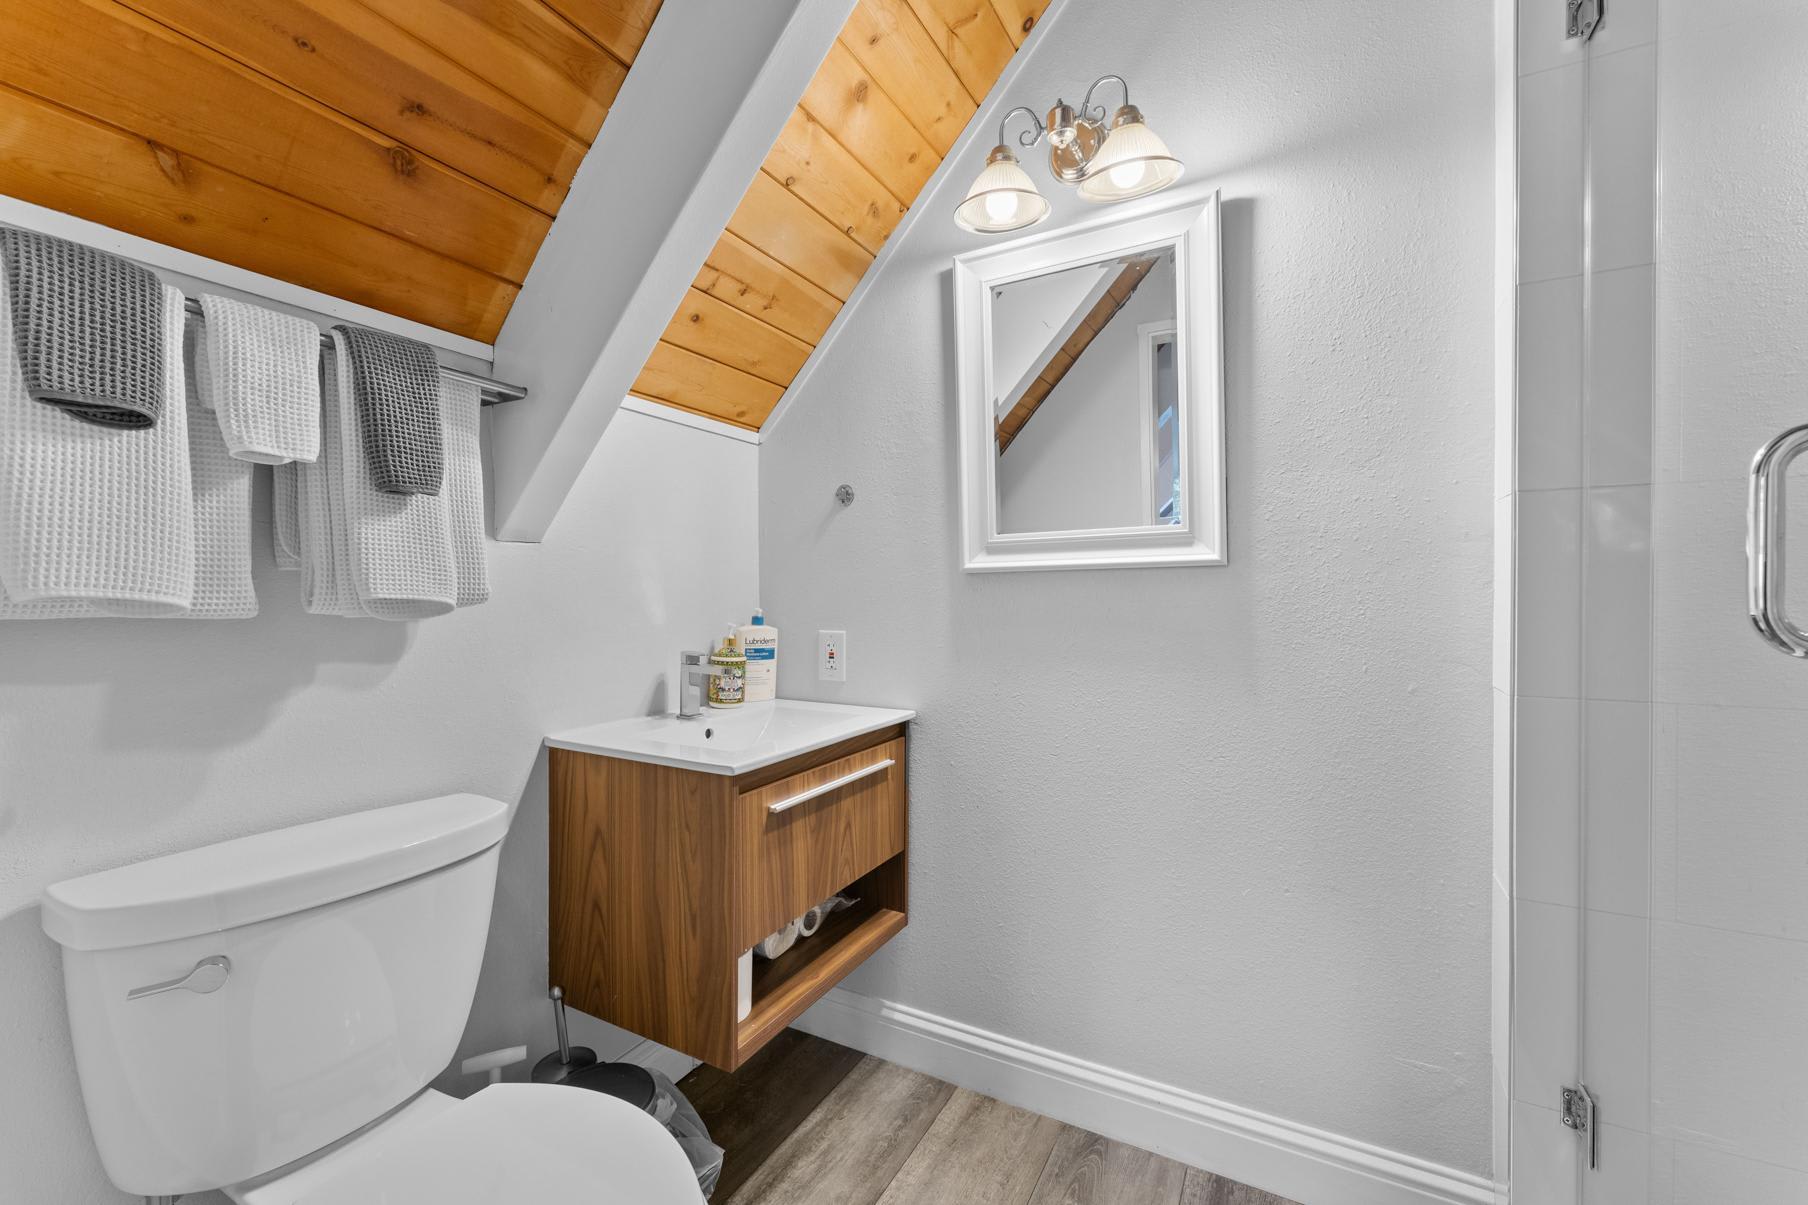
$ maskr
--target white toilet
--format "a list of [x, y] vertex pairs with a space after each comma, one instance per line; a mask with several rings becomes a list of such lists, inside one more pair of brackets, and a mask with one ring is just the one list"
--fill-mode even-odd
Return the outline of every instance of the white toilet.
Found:
[[219, 1188], [240, 1205], [496, 1205], [545, 1200], [632, 1205], [697, 1205], [701, 1195], [688, 1160], [674, 1139], [648, 1115], [612, 1097], [558, 1085], [497, 1084], [462, 1101], [425, 1088], [451, 1059], [468, 1017], [482, 959], [508, 809], [495, 799], [455, 795], [384, 808], [226, 842], [55, 884], [43, 896], [43, 927], [63, 948], [67, 1001], [83, 1096], [105, 1170], [121, 1190], [158, 1199]]

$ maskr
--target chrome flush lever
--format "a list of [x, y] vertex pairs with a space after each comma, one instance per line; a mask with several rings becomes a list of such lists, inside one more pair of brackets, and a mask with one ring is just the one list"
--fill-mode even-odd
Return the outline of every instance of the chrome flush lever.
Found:
[[222, 954], [202, 959], [186, 974], [175, 979], [132, 989], [127, 994], [128, 1001], [157, 995], [176, 990], [184, 990], [198, 994], [211, 994], [224, 986], [231, 972], [232, 966], [229, 958]]

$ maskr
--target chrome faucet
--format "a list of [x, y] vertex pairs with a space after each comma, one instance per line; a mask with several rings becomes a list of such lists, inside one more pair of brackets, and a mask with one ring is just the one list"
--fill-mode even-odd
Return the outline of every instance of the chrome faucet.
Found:
[[698, 718], [702, 713], [706, 683], [710, 678], [732, 676], [729, 667], [710, 665], [708, 653], [695, 651], [683, 651], [680, 656], [677, 717], [682, 718]]

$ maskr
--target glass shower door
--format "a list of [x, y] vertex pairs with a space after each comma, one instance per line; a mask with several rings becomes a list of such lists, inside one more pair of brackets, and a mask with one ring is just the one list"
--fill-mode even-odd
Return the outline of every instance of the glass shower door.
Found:
[[[1591, 224], [1584, 435], [1583, 693], [1580, 740], [1579, 1078], [1599, 1101], [1599, 1166], [1578, 1146], [1580, 1200], [1593, 1203], [1801, 1205], [1808, 1202], [1808, 662], [1762, 638], [1748, 611], [1747, 509], [1754, 455], [1782, 431], [1808, 423], [1808, 4], [1790, 0], [1611, 0], [1606, 21], [1622, 21], [1621, 37], [1590, 48]], [[1786, 519], [1770, 570], [1783, 573], [1775, 601], [1805, 623], [1808, 611], [1808, 458], [1777, 512]], [[1649, 199], [1612, 196], [1616, 171], [1638, 179], [1649, 155]]]

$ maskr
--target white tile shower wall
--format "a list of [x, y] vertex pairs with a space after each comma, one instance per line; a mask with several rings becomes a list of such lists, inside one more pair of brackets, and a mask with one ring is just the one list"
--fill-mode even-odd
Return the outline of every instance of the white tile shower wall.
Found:
[[[412, 625], [306, 617], [296, 598], [296, 576], [275, 571], [265, 536], [254, 545], [261, 616], [238, 624], [111, 620], [0, 624], [0, 1068], [0, 1200], [7, 1205], [127, 1205], [98, 1165], [75, 1079], [56, 947], [39, 929], [37, 895], [48, 882], [157, 854], [385, 803], [468, 789], [515, 802], [476, 1004], [459, 1055], [525, 1042], [536, 1057], [553, 1042], [546, 997], [546, 782], [540, 739], [545, 730], [665, 707], [675, 652], [757, 603], [756, 447], [624, 410], [615, 418], [542, 545], [489, 545], [493, 600], [483, 607]], [[634, 1044], [632, 1035], [574, 1016], [574, 1038], [614, 1057]], [[268, 531], [268, 492], [259, 474], [258, 531]], [[223, 1197], [202, 1193], [183, 1205], [223, 1205]], [[446, 1085], [463, 1092], [477, 1085], [451, 1076]], [[678, 488], [685, 481], [711, 481], [710, 490]]]

